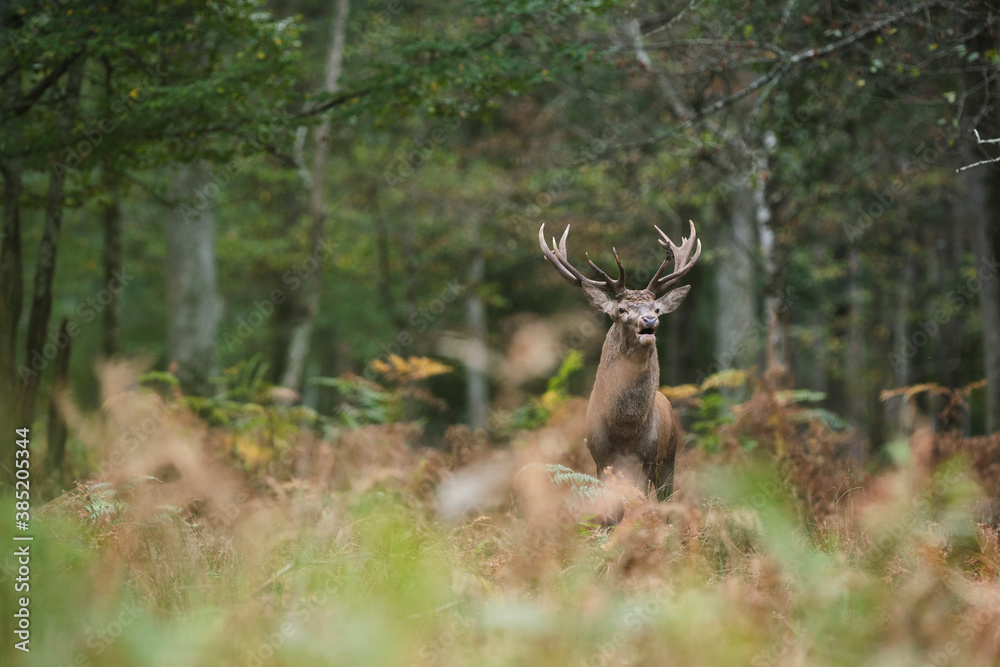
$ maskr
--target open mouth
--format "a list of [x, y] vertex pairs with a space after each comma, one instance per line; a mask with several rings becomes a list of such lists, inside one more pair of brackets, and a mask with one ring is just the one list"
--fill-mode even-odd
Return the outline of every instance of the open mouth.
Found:
[[638, 335], [638, 339], [640, 343], [646, 343], [655, 341], [655, 337], [656, 327], [646, 327], [639, 330]]

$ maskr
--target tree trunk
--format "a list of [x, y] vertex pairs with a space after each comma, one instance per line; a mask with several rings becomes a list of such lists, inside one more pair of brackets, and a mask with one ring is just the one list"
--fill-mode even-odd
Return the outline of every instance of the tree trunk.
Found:
[[[196, 213], [189, 207], [176, 206], [167, 217], [167, 252], [168, 353], [185, 392], [204, 395], [212, 392], [211, 378], [218, 374], [218, 364], [216, 338], [220, 307], [215, 268], [214, 237], [214, 217], [209, 205]], [[190, 199], [195, 191], [210, 179], [204, 162], [176, 167], [170, 177], [169, 198], [180, 203]]]
[[765, 362], [765, 378], [774, 389], [784, 388], [789, 384], [791, 370], [788, 365], [787, 337], [785, 327], [786, 300], [784, 294], [783, 266], [778, 266], [774, 215], [766, 197], [766, 183], [763, 177], [768, 168], [766, 158], [761, 158], [757, 164], [756, 181], [753, 185], [754, 206], [756, 213], [755, 218], [764, 274], [764, 318], [766, 322], [767, 332]]
[[[395, 329], [400, 331], [406, 328], [407, 320], [399, 309], [395, 297], [393, 287], [395, 281], [392, 274], [391, 249], [391, 238], [387, 221], [376, 208], [374, 225], [375, 229], [377, 262], [379, 274], [378, 283], [378, 293], [382, 300], [382, 306], [392, 322]], [[378, 192], [374, 192], [369, 202], [374, 206]]]
[[[11, 157], [0, 162], [0, 173], [4, 178], [2, 232], [0, 239], [0, 421], [1, 433], [10, 433], [15, 426], [15, 399], [21, 385], [17, 371], [16, 354], [17, 333], [22, 309], [23, 295], [23, 275], [20, 218], [20, 199], [22, 188], [22, 163], [19, 157]], [[0, 454], [4, 454], [4, 462], [12, 461], [12, 457], [7, 457], [8, 443], [14, 442], [7, 437], [0, 447]], [[18, 130], [16, 121], [12, 121], [10, 130], [12, 142], [18, 144]], [[10, 464], [0, 463], [0, 469]]]
[[[808, 357], [812, 364], [810, 379], [810, 389], [827, 394], [827, 405], [831, 406], [830, 395], [830, 387], [828, 371], [828, 355], [830, 330], [827, 318], [819, 307], [812, 307], [810, 315], [810, 327], [813, 337], [812, 352]], [[826, 260], [826, 247], [819, 242], [815, 242], [812, 247], [812, 257], [816, 266], [822, 266]]]
[[753, 194], [749, 180], [745, 175], [735, 177], [740, 180], [732, 190], [731, 207], [723, 213], [723, 218], [731, 221], [730, 232], [722, 238], [722, 256], [716, 266], [716, 285], [718, 312], [715, 318], [716, 336], [715, 369], [748, 368], [756, 363], [763, 328], [755, 315], [754, 274], [752, 256], [754, 244], [754, 215]]
[[485, 273], [485, 260], [480, 242], [479, 227], [481, 223], [478, 215], [473, 215], [470, 224], [470, 241], [471, 259], [467, 273], [468, 289], [468, 299], [466, 305], [466, 316], [468, 331], [468, 351], [466, 357], [467, 397], [470, 427], [474, 429], [487, 429], [489, 415], [487, 326], [485, 305], [479, 293]]
[[[18, 421], [27, 428], [33, 423], [38, 391], [42, 369], [35, 366], [45, 366], [42, 362], [32, 363], [37, 359], [52, 361], [61, 345], [47, 340], [48, 328], [53, 298], [52, 287], [55, 273], [57, 253], [61, 230], [64, 182], [66, 174], [57, 174], [54, 170], [50, 175], [46, 203], [44, 227], [37, 257], [33, 288], [32, 303], [27, 332], [27, 363], [32, 364], [31, 371], [25, 373], [18, 403]], [[72, 130], [82, 85], [86, 58], [80, 56], [68, 70], [65, 92], [58, 118], [58, 135], [68, 141]]]
[[[301, 387], [315, 320], [319, 307], [322, 278], [321, 266], [310, 272], [304, 279], [300, 297], [302, 304], [298, 320], [292, 327], [282, 376], [280, 382], [281, 386], [298, 391]], [[304, 140], [305, 128], [300, 128], [297, 154], [303, 181], [309, 191], [308, 213], [310, 228], [310, 246], [314, 257], [324, 257], [322, 246], [325, 232], [325, 204], [323, 191], [331, 128], [328, 117], [317, 128], [315, 134], [312, 168], [307, 173], [301, 151], [301, 146]], [[324, 90], [330, 93], [337, 92], [341, 70], [349, 5], [348, 0], [336, 0], [337, 12], [333, 23], [331, 43], [327, 59]]]
[[48, 418], [48, 447], [46, 459], [46, 469], [56, 486], [54, 491], [58, 493], [61, 480], [61, 471], [64, 458], [67, 433], [67, 426], [61, 414], [59, 405], [68, 389], [69, 364], [71, 349], [71, 338], [68, 332], [68, 321], [65, 317], [61, 323], [59, 331], [60, 338], [65, 337], [66, 342], [65, 346], [60, 348], [56, 356], [54, 363]]
[[[864, 290], [861, 277], [861, 252], [853, 244], [849, 250], [848, 265], [848, 302], [849, 306], [847, 344], [845, 350], [844, 366], [848, 408], [847, 413], [848, 420], [854, 429], [860, 433], [864, 428], [864, 419], [866, 395], [864, 349]], [[853, 452], [860, 462], [864, 462], [866, 452], [860, 448], [864, 446], [859, 444], [857, 449]]]
[[[910, 314], [913, 302], [913, 288], [916, 278], [914, 258], [908, 244], [904, 244], [903, 266], [900, 279], [894, 287], [896, 292], [896, 306], [893, 316], [892, 330], [893, 334], [894, 352], [891, 356], [891, 380], [889, 385], [895, 387], [909, 386], [912, 376], [911, 359], [907, 356]], [[913, 421], [911, 402], [904, 397], [900, 396], [892, 399], [886, 407], [894, 433], [901, 436], [909, 434]]]
[[[122, 245], [122, 220], [119, 196], [120, 179], [105, 165], [103, 173], [105, 193], [108, 198], [102, 208], [102, 222], [104, 238], [104, 249], [103, 258], [105, 286], [111, 285], [123, 268]], [[119, 353], [120, 341], [120, 293], [115, 290], [110, 290], [111, 300], [103, 312], [103, 325], [101, 350], [104, 357], [111, 357]]]

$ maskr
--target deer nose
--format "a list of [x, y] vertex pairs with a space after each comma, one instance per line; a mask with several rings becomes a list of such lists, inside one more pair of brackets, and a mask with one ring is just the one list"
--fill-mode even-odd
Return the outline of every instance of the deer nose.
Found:
[[654, 315], [643, 315], [640, 320], [643, 327], [646, 328], [655, 328], [658, 324], [658, 317]]

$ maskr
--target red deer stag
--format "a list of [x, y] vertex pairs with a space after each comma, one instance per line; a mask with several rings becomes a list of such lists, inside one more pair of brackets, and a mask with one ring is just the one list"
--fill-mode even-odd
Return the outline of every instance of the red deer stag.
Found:
[[[691, 221], [691, 235], [678, 247], [656, 226], [661, 238], [657, 242], [666, 250], [666, 258], [644, 290], [631, 290], [625, 288], [625, 272], [614, 248], [613, 253], [620, 273], [615, 281], [587, 257], [587, 261], [601, 280], [588, 279], [568, 261], [566, 245], [569, 225], [557, 245], [553, 237], [551, 250], [545, 241], [543, 224], [538, 232], [543, 255], [569, 283], [582, 288], [591, 305], [612, 317], [612, 325], [606, 336], [587, 411], [587, 445], [596, 463], [598, 475], [603, 477], [608, 466], [636, 480], [648, 491], [651, 484], [660, 500], [666, 500], [672, 493], [675, 456], [683, 437], [678, 419], [666, 397], [659, 392], [659, 369], [655, 341], [659, 315], [675, 311], [691, 288], [686, 285], [657, 296], [688, 273], [700, 256], [701, 246]], [[673, 258], [675, 270], [667, 275], [662, 275]]]

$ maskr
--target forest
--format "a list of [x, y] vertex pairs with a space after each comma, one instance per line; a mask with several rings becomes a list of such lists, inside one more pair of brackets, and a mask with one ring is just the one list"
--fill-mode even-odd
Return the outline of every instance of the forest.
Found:
[[[613, 0], [266, 0], [0, 0], [0, 540], [3, 665], [754, 665], [996, 665], [1000, 657], [1000, 4], [976, 0], [660, 0], [642, 3]], [[671, 497], [658, 499], [588, 452], [587, 406], [614, 311], [600, 312], [585, 282], [625, 276], [628, 289], [656, 285], [667, 259], [685, 288], [651, 328], [658, 394], [670, 400], [681, 432]], [[549, 247], [582, 272], [561, 268]]]

